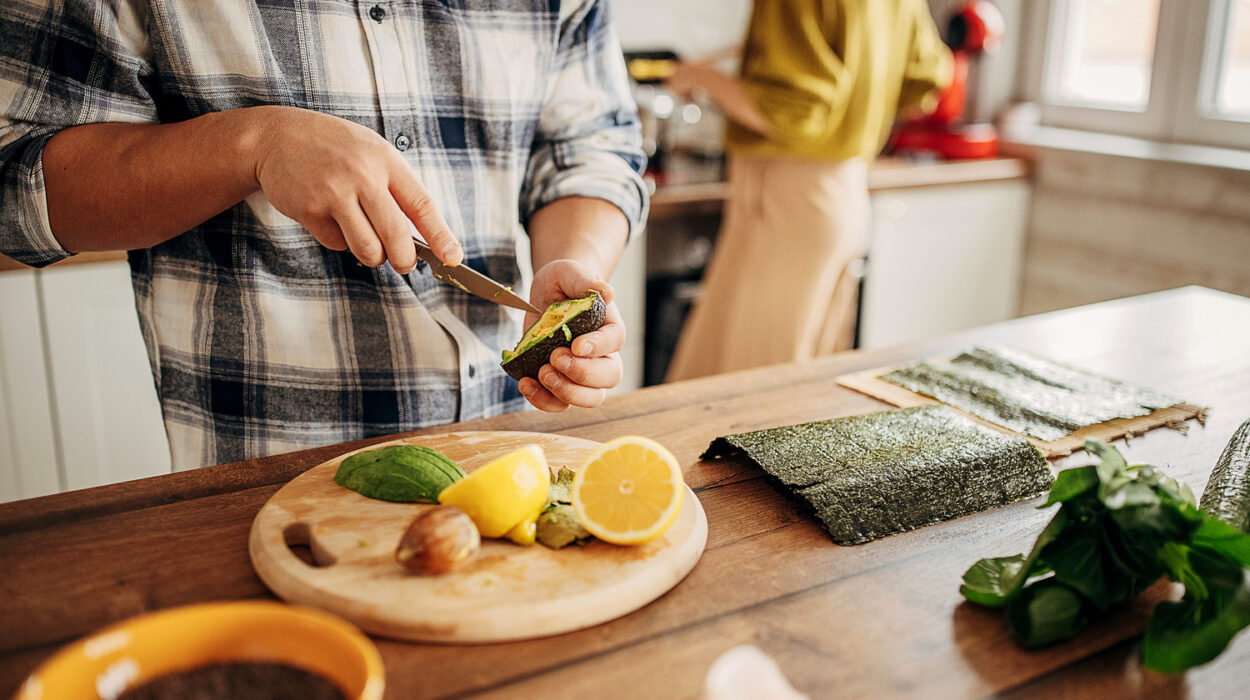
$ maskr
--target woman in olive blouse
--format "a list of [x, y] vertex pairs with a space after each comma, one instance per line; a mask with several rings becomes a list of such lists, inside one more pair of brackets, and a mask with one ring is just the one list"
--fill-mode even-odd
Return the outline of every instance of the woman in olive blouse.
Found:
[[881, 151], [898, 112], [931, 109], [950, 78], [951, 55], [939, 36], [925, 0], [755, 0], [738, 77], [726, 75], [707, 63], [681, 64], [665, 84], [680, 96], [706, 95], [728, 116], [729, 194], [715, 252], [703, 278], [700, 295], [684, 327], [667, 377], [675, 380], [806, 358], [848, 348], [853, 344], [857, 287], [854, 267], [866, 251], [868, 224], [867, 164]]

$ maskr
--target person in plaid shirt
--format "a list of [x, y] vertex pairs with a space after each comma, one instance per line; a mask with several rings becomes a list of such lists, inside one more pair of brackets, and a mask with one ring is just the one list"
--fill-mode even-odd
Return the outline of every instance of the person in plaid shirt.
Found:
[[499, 366], [499, 352], [521, 336], [521, 317], [433, 278], [410, 243], [413, 225], [444, 262], [461, 263], [519, 289], [517, 238], [527, 234], [534, 273], [529, 300], [538, 307], [597, 288], [610, 301], [608, 278], [631, 232], [645, 220], [647, 202], [639, 126], [607, 0], [559, 1], [271, 0], [7, 0], [0, 11], [0, 252], [36, 268], [90, 250], [127, 250], [138, 309], [176, 470], [197, 467], [520, 410], [527, 401], [545, 411], [598, 404], [620, 378], [625, 329], [614, 304], [603, 328], [554, 353], [536, 381], [509, 379]]

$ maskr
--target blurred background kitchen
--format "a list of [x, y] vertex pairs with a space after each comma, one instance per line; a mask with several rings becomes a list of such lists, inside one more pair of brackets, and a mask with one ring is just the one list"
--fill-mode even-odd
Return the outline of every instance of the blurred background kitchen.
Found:
[[[871, 217], [870, 245], [861, 273], [857, 348], [892, 345], [1024, 315], [1193, 284], [1250, 296], [1250, 0], [928, 0], [946, 42], [966, 60], [965, 102], [959, 112], [903, 126], [870, 171]], [[170, 458], [139, 330], [124, 254], [84, 254], [37, 272], [0, 256], [0, 502], [167, 472]], [[622, 392], [662, 382], [685, 315], [699, 293], [699, 278], [715, 244], [724, 198], [723, 117], [710, 102], [679, 100], [660, 85], [665, 60], [708, 58], [741, 41], [751, 7], [750, 0], [615, 0], [614, 7], [621, 42], [630, 66], [651, 160], [652, 208], [646, 230], [634, 240], [612, 281], [630, 332]], [[1086, 328], [1072, 342], [1089, 342]], [[720, 63], [732, 72], [735, 58]]]

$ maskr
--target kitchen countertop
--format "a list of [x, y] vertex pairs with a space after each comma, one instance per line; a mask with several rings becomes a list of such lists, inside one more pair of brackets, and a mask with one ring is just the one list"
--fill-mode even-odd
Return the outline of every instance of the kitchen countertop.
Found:
[[[1029, 177], [1030, 172], [1028, 160], [1012, 157], [954, 161], [916, 160], [897, 157], [882, 157], [871, 163], [868, 174], [868, 187], [871, 192], [907, 188], [958, 184]], [[719, 213], [727, 193], [721, 162], [678, 154], [668, 158], [669, 168], [662, 182], [653, 184], [650, 215], [652, 219], [690, 213], [709, 214]]]
[[[1120, 446], [1130, 461], [1155, 462], [1199, 492], [1229, 437], [1250, 411], [1250, 299], [1194, 287], [1013, 320], [897, 348], [857, 352], [655, 387], [612, 397], [599, 409], [550, 414], [530, 411], [411, 433], [457, 430], [518, 430], [556, 433], [602, 441], [625, 434], [646, 434], [672, 449], [708, 516], [709, 537], [703, 557], [686, 579], [654, 603], [618, 620], [574, 633], [517, 643], [462, 647], [378, 641], [387, 671], [387, 697], [698, 697], [706, 671], [717, 656], [734, 645], [753, 642], [773, 657], [800, 691], [822, 697], [1231, 697], [1240, 694], [1250, 667], [1250, 634], [1242, 633], [1216, 661], [1182, 675], [1163, 676], [1139, 668], [1140, 636], [1154, 602], [1178, 595], [1175, 587], [1161, 582], [1068, 642], [1030, 652], [1013, 643], [1002, 615], [963, 602], [958, 592], [960, 576], [978, 558], [1027, 551], [1052, 512], [1037, 509], [1038, 498], [849, 548], [833, 545], [817, 523], [771, 487], [759, 470], [737, 459], [698, 460], [712, 439], [725, 434], [878, 410], [888, 406], [835, 384], [841, 374], [953, 352], [978, 342], [1000, 342], [1159, 389], [1211, 408], [1205, 425], [1190, 424], [1185, 432], [1160, 428]], [[171, 606], [210, 600], [270, 597], [248, 562], [248, 531], [261, 505], [295, 475], [346, 451], [386, 439], [378, 438], [0, 505], [0, 698], [12, 694], [28, 672], [61, 645], [122, 618]], [[1063, 464], [1089, 463], [1080, 453]]]

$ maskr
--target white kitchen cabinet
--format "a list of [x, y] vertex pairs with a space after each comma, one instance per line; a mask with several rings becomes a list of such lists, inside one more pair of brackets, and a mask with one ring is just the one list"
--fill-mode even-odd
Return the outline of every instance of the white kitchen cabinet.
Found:
[[171, 462], [159, 405], [138, 322], [127, 263], [119, 261], [53, 267], [39, 273], [55, 429], [59, 439], [66, 489], [78, 489], [169, 472]]
[[610, 280], [615, 296], [615, 301], [624, 321], [626, 330], [626, 343], [621, 352], [623, 367], [623, 376], [620, 384], [608, 393], [624, 393], [640, 388], [643, 384], [645, 342], [644, 338], [646, 302], [645, 294], [646, 268], [646, 229], [636, 233], [626, 248]]
[[859, 346], [865, 348], [889, 346], [1016, 317], [1019, 307], [1023, 256], [1031, 189], [1026, 178], [873, 191], [871, 198], [872, 230], [861, 300]]
[[63, 485], [50, 405], [48, 376], [41, 320], [37, 275], [34, 271], [21, 270], [0, 273], [0, 414], [0, 503], [59, 492]]

